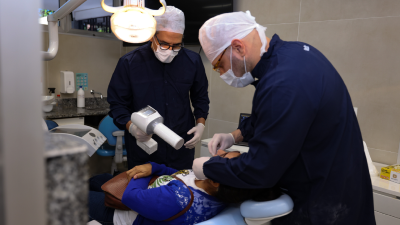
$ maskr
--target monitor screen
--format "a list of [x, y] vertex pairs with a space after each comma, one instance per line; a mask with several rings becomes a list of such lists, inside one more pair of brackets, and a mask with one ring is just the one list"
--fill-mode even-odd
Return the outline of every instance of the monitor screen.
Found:
[[[183, 11], [185, 15], [185, 27], [184, 38], [183, 40], [185, 45], [199, 45], [198, 34], [200, 27], [209, 19], [220, 14], [231, 12], [233, 12], [233, 0], [170, 0], [166, 0], [167, 5], [176, 7]], [[161, 6], [159, 0], [145, 0], [145, 7], [152, 9], [159, 9]], [[126, 46], [139, 46], [145, 43], [133, 44], [124, 42], [123, 45]]]

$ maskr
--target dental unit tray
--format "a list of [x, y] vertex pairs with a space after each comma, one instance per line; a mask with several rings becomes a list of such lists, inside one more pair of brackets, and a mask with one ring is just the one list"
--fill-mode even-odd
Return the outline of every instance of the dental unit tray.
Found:
[[100, 131], [96, 129], [89, 126], [74, 124], [59, 126], [51, 130], [50, 129], [50, 134], [60, 136], [64, 139], [68, 141], [75, 141], [85, 145], [88, 147], [88, 156], [92, 156], [97, 150], [107, 139]]

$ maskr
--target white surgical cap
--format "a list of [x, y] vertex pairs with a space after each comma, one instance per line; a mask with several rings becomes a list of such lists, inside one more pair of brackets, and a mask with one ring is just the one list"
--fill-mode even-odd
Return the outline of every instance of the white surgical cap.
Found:
[[242, 39], [246, 37], [253, 29], [257, 29], [262, 43], [261, 52], [261, 57], [265, 52], [265, 48], [267, 44], [265, 33], [266, 28], [256, 23], [255, 19], [248, 10], [246, 13], [242, 12], [225, 13], [212, 18], [205, 22], [200, 29], [199, 34], [199, 40], [202, 47], [207, 57], [211, 62], [229, 46], [234, 39]]
[[157, 23], [156, 31], [166, 31], [183, 34], [184, 33], [185, 25], [185, 20], [184, 13], [179, 9], [173, 6], [167, 6], [164, 14], [160, 16], [155, 16], [154, 18], [156, 19]]

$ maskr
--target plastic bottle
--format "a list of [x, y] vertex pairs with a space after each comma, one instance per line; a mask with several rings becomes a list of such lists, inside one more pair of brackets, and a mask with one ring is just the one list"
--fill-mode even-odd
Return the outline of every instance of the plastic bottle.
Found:
[[57, 95], [56, 100], [56, 110], [61, 110], [62, 109], [61, 96], [62, 95]]
[[77, 106], [78, 108], [82, 108], [85, 107], [85, 94], [83, 88], [82, 90], [82, 86], [80, 86], [80, 88], [77, 93]]

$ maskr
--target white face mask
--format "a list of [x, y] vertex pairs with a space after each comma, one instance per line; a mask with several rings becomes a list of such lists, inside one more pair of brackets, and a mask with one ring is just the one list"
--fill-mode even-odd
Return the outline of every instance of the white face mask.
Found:
[[154, 52], [156, 57], [162, 62], [165, 63], [171, 63], [174, 58], [178, 53], [179, 52], [174, 52], [174, 51], [169, 49], [167, 50], [162, 50], [160, 46], [156, 44], [155, 43], [154, 36], [153, 39], [153, 43], [157, 46], [157, 50]]
[[236, 77], [232, 69], [232, 46], [231, 49], [230, 58], [231, 66], [231, 70], [230, 68], [227, 72], [220, 76], [227, 84], [234, 87], [241, 88], [246, 86], [254, 82], [255, 81], [253, 77], [250, 72], [247, 72], [245, 57], [244, 56], [245, 75], [244, 73], [242, 77]]

